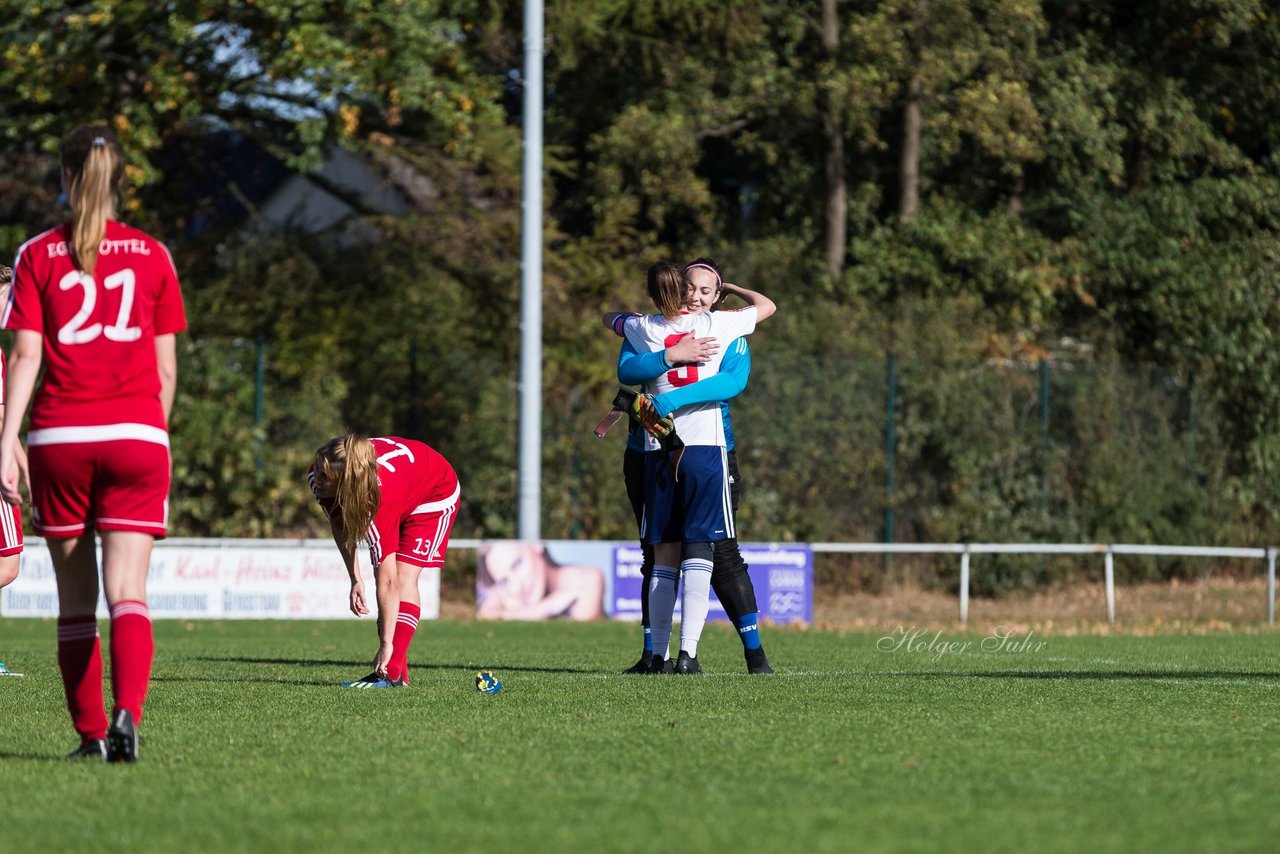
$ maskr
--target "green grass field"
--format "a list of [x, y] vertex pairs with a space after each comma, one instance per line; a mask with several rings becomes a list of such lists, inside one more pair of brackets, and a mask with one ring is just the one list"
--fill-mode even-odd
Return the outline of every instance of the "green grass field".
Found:
[[[1272, 850], [1279, 833], [1280, 635], [1040, 637], [1041, 649], [983, 651], [981, 635], [942, 634], [941, 641], [970, 648], [924, 649], [933, 632], [894, 650], [880, 636], [767, 628], [765, 641], [778, 675], [748, 678], [733, 634], [715, 625], [703, 640], [703, 678], [618, 676], [635, 658], [638, 628], [621, 624], [422, 623], [411, 658], [412, 686], [400, 691], [345, 691], [336, 682], [365, 674], [374, 636], [369, 622], [157, 622], [157, 659], [138, 764], [130, 766], [63, 762], [74, 743], [57, 675], [52, 621], [0, 620], [0, 657], [27, 678], [0, 680], [0, 774], [4, 795], [3, 851], [579, 850], [655, 851], [1080, 850]], [[480, 667], [492, 668], [505, 684], [499, 696], [478, 695], [471, 679]]]

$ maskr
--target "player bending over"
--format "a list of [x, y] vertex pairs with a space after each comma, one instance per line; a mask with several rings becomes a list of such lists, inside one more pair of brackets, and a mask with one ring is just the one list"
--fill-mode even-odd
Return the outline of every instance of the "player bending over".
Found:
[[356, 545], [366, 541], [374, 573], [379, 645], [373, 660], [373, 673], [342, 685], [357, 689], [402, 687], [408, 684], [407, 656], [421, 615], [419, 577], [424, 569], [441, 570], [460, 498], [460, 486], [450, 462], [424, 442], [396, 437], [372, 438], [350, 433], [329, 440], [319, 448], [307, 477], [314, 496], [330, 520], [331, 529], [351, 581], [350, 608], [358, 617], [369, 613], [365, 590], [356, 559]]

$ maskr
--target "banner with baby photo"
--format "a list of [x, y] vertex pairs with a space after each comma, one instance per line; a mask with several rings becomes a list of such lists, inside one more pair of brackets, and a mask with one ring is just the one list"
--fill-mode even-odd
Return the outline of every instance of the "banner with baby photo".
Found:
[[477, 617], [481, 619], [508, 620], [543, 620], [550, 619], [590, 620], [605, 617], [614, 543], [597, 541], [533, 541], [499, 540], [481, 542], [478, 548], [476, 582]]

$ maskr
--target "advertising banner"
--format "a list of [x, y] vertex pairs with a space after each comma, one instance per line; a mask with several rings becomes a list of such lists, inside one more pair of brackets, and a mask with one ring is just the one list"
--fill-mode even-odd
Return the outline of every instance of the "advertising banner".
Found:
[[[755, 590], [760, 618], [777, 623], [811, 623], [813, 616], [813, 568], [812, 551], [807, 545], [791, 544], [743, 544], [740, 548]], [[636, 620], [641, 618], [641, 573], [642, 553], [638, 544], [615, 545], [613, 559], [613, 583], [611, 587], [611, 614], [614, 618]], [[727, 617], [713, 590], [709, 620], [727, 621]], [[676, 614], [679, 619], [680, 606], [677, 600]]]
[[573, 620], [597, 619], [606, 616], [615, 544], [601, 541], [555, 541], [533, 542], [499, 540], [482, 542], [477, 551], [476, 596], [479, 619], [516, 620], [538, 620], [558, 618]]
[[[357, 619], [349, 609], [350, 582], [337, 549], [330, 541], [186, 540], [158, 542], [153, 550], [147, 585], [149, 610], [153, 618], [276, 619]], [[0, 592], [0, 614], [6, 617], [55, 617], [58, 609], [55, 579], [48, 551], [41, 540], [27, 542], [17, 580]], [[428, 570], [421, 575], [422, 620], [439, 617], [439, 572]], [[374, 601], [374, 582], [363, 551], [358, 551], [368, 602]], [[105, 601], [99, 598], [98, 617], [108, 617]]]

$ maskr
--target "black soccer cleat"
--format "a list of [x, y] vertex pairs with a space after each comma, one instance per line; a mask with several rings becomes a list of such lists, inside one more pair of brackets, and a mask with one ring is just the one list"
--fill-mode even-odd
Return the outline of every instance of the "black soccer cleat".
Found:
[[660, 656], [655, 654], [650, 659], [650, 668], [647, 672], [652, 675], [661, 675], [673, 673], [674, 668], [674, 662], [669, 659], [665, 659]]
[[644, 653], [636, 663], [629, 668], [623, 671], [624, 674], [646, 674], [650, 673], [650, 669], [651, 661], [653, 657], [651, 653]]
[[754, 650], [744, 650], [748, 673], [755, 675], [768, 675], [774, 673], [766, 657], [762, 646]]
[[82, 742], [78, 748], [65, 756], [67, 760], [77, 761], [82, 760], [105, 761], [107, 754], [107, 745], [105, 740], [99, 739], [90, 739]]
[[678, 675], [692, 675], [701, 674], [702, 672], [696, 657], [691, 657], [686, 651], [680, 650], [674, 669], [674, 673]]
[[380, 676], [376, 673], [371, 673], [365, 677], [352, 681], [340, 683], [342, 687], [356, 689], [378, 689], [407, 687], [407, 679], [392, 680], [388, 677]]
[[121, 762], [136, 762], [138, 757], [138, 739], [136, 729], [131, 712], [125, 708], [114, 713], [112, 722], [107, 734], [106, 761], [110, 763]]

